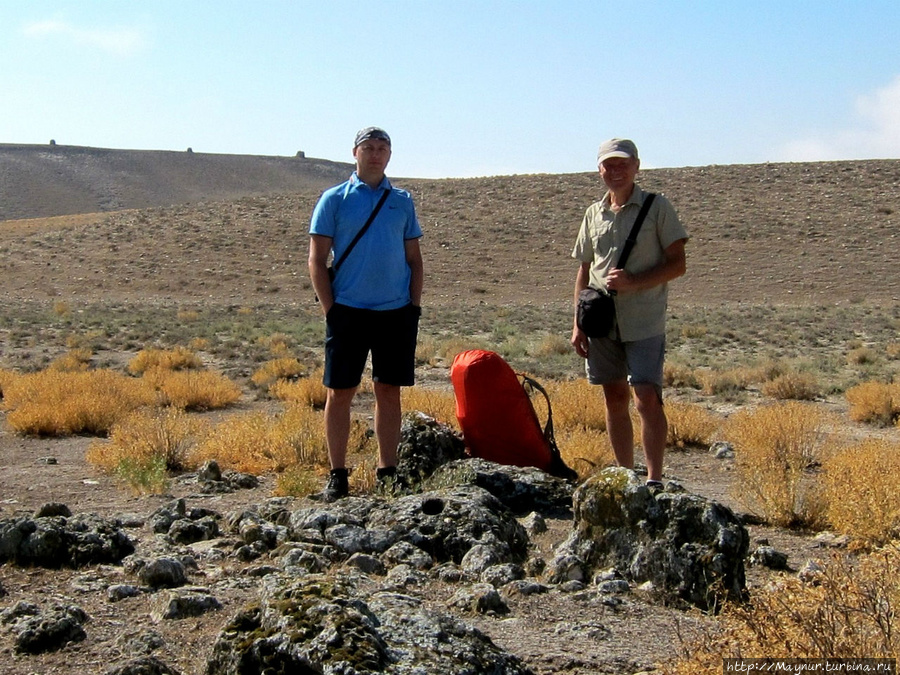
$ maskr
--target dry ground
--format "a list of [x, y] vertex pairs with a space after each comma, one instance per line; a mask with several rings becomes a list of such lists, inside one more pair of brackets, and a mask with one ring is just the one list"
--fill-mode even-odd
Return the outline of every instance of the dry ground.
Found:
[[[65, 349], [65, 338], [80, 313], [105, 308], [128, 317], [113, 324], [119, 331], [162, 309], [174, 312], [192, 308], [212, 315], [245, 309], [282, 319], [293, 315], [317, 322], [317, 311], [306, 275], [306, 226], [320, 183], [259, 197], [258, 175], [245, 170], [243, 180], [230, 175], [208, 202], [167, 206], [168, 201], [134, 204], [121, 197], [115, 211], [0, 222], [0, 368], [34, 368]], [[662, 169], [642, 172], [642, 185], [669, 195], [690, 231], [688, 275], [672, 285], [672, 312], [682, 317], [770, 316], [762, 309], [771, 304], [812, 317], [862, 316], [896, 334], [900, 304], [900, 274], [896, 265], [900, 209], [900, 161], [859, 162]], [[499, 315], [517, 326], [541, 324], [566, 338], [574, 265], [568, 256], [584, 209], [602, 193], [596, 175], [588, 173], [453, 180], [394, 180], [414, 193], [423, 229], [427, 277], [423, 330], [437, 335], [487, 333]], [[216, 594], [225, 605], [224, 612], [173, 624], [151, 624], [146, 598], [112, 604], [93, 588], [121, 580], [115, 568], [54, 572], [2, 566], [0, 582], [9, 595], [0, 599], [0, 608], [24, 598], [43, 604], [60, 597], [84, 606], [92, 617], [86, 641], [49, 656], [14, 656], [9, 635], [0, 633], [0, 656], [5, 674], [98, 673], [132, 653], [126, 638], [152, 629], [160, 633], [166, 644], [157, 654], [186, 674], [200, 674], [213, 637], [227, 617], [253, 594], [253, 583]], [[629, 599], [618, 609], [599, 604], [587, 596], [555, 595], [513, 601], [511, 618], [475, 620], [499, 644], [522, 657], [537, 673], [633, 672], [671, 655], [680, 629], [700, 619]], [[5, 426], [0, 429], [0, 518], [31, 511], [47, 501], [63, 501], [75, 512], [148, 514], [172, 496], [188, 496], [191, 504], [227, 512], [271, 495], [271, 477], [257, 489], [218, 497], [196, 497], [190, 484], [174, 482], [169, 496], [135, 497], [84, 463], [89, 438], [35, 439], [15, 436]], [[735, 506], [731, 466], [704, 451], [670, 452], [666, 475], [681, 480], [688, 489]], [[789, 553], [793, 568], [823, 553], [809, 534], [754, 527], [751, 532]], [[802, 350], [815, 326], [760, 326], [757, 338], [760, 350], [784, 337]], [[44, 175], [16, 203], [16, 215], [42, 215], [33, 206], [52, 182]], [[106, 333], [104, 363], [122, 364], [143, 343], [122, 344]], [[242, 574], [233, 563], [205, 568], [191, 581], [213, 587], [222, 578]], [[568, 523], [559, 520], [539, 543], [546, 554], [565, 534]], [[35, 318], [60, 327], [52, 344], [30, 322]], [[865, 329], [823, 326], [823, 334], [841, 330], [865, 343]], [[432, 383], [447, 378], [440, 365], [421, 374]], [[750, 584], [761, 585], [770, 573], [751, 567]], [[423, 591], [437, 603], [445, 591], [436, 586]], [[242, 408], [265, 405], [248, 393]], [[146, 340], [166, 342], [173, 336], [151, 333]], [[229, 370], [229, 358], [219, 353], [217, 366]], [[122, 186], [94, 190], [124, 195]], [[143, 529], [133, 534], [144, 542], [153, 536]], [[12, 169], [2, 166], [8, 191]], [[570, 375], [578, 375], [577, 359], [571, 359]], [[247, 376], [249, 365], [229, 371]]]

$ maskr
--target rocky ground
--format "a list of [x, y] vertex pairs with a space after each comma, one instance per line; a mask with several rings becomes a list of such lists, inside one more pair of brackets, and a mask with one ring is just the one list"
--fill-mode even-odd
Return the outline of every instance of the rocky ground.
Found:
[[[688, 275], [673, 286], [674, 310], [769, 303], [810, 307], [865, 304], [873, 312], [896, 317], [900, 288], [895, 256], [900, 205], [900, 161], [686, 168], [644, 171], [644, 186], [668, 194], [690, 230]], [[190, 205], [153, 204], [141, 209], [54, 219], [0, 221], [0, 297], [7, 307], [30, 307], [62, 302], [74, 308], [96, 301], [149, 305], [246, 307], [273, 305], [316, 311], [305, 272], [306, 224], [319, 188], [306, 186], [282, 195], [240, 196], [232, 185], [231, 198]], [[425, 320], [437, 321], [478, 305], [554, 313], [568, 307], [574, 267], [568, 256], [583, 209], [601, 193], [593, 173], [562, 176], [522, 176], [440, 181], [396, 181], [414, 192], [426, 237], [422, 242], [428, 271]], [[154, 619], [152, 593], [111, 603], [105, 589], [130, 578], [120, 565], [102, 565], [76, 570], [0, 565], [0, 611], [24, 599], [44, 606], [59, 601], [80, 605], [89, 616], [86, 639], [41, 656], [15, 653], [12, 633], [0, 625], [0, 657], [6, 674], [102, 673], [133, 656], [151, 652], [183, 675], [204, 673], [213, 640], [232, 615], [257, 596], [259, 583], [250, 571], [259, 564], [230, 559], [189, 569], [189, 584], [214, 589], [222, 608], [199, 617], [171, 621]], [[547, 594], [508, 598], [510, 614], [463, 617], [538, 674], [635, 673], [674, 654], [681, 636], [709, 619], [625, 593], [618, 603], [603, 604], [580, 592], [555, 590]], [[224, 494], [204, 494], [191, 479], [175, 480], [168, 495], [136, 497], [84, 462], [89, 438], [39, 439], [18, 436], [0, 428], [0, 519], [32, 513], [48, 502], [64, 503], [74, 512], [127, 518], [139, 552], [156, 546], [146, 518], [175, 497], [225, 515], [260, 503], [272, 495], [273, 479], [264, 475], [257, 487]], [[665, 474], [688, 490], [735, 507], [732, 462], [703, 449], [669, 452]], [[752, 543], [765, 540], [788, 556], [789, 574], [828, 551], [814, 535], [750, 525]], [[0, 325], [6, 352], [0, 354], [0, 367], [21, 366], [25, 349], [38, 356], [45, 348], [21, 338], [28, 328]], [[408, 590], [437, 610], [444, 609], [453, 590], [442, 581], [431, 579]], [[533, 549], [547, 555], [569, 534], [570, 519], [548, 519], [549, 531], [532, 538]], [[747, 572], [751, 590], [783, 572], [752, 565]]]

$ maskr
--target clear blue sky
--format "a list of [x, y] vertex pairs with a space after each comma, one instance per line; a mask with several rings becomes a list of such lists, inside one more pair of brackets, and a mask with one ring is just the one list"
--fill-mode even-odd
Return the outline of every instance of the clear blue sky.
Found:
[[56, 143], [101, 147], [290, 156], [302, 149], [308, 156], [351, 162], [352, 138], [359, 127], [378, 124], [393, 136], [394, 154], [388, 173], [393, 176], [436, 177], [593, 171], [599, 142], [620, 135], [637, 141], [644, 167], [900, 157], [900, 3], [896, 0], [633, 0], [487, 0], [346, 2], [327, 0], [0, 0], [0, 143]]

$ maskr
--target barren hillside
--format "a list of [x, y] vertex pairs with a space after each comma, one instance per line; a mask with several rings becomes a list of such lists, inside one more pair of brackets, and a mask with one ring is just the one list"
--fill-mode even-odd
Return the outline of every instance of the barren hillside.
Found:
[[[57, 176], [48, 170], [47, 157], [58, 160], [59, 146], [21, 154], [31, 158], [16, 167], [16, 147], [0, 145], [0, 296], [10, 299], [47, 299], [251, 303], [256, 301], [313, 303], [306, 275], [307, 225], [320, 190], [348, 176], [350, 166], [316, 160], [126, 151], [87, 151], [76, 164], [74, 149]], [[765, 303], [788, 304], [894, 303], [900, 296], [900, 275], [896, 263], [900, 209], [900, 160], [827, 163], [746, 165], [647, 170], [638, 178], [646, 188], [667, 194], [690, 231], [687, 275], [675, 283], [673, 304]], [[569, 255], [584, 209], [603, 192], [596, 173], [434, 180], [396, 179], [414, 194], [425, 235], [423, 244], [427, 267], [426, 302], [435, 305], [467, 303], [553, 305], [568, 304], [575, 267]], [[36, 218], [54, 211], [60, 213], [136, 208], [88, 217], [64, 217], [43, 221], [11, 221], [9, 216]]]

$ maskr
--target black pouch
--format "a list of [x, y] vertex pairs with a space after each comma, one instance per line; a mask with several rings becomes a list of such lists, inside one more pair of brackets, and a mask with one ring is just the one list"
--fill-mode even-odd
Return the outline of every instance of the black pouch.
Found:
[[577, 325], [588, 337], [607, 337], [614, 324], [616, 313], [614, 298], [606, 290], [589, 287], [580, 292], [577, 305], [576, 320]]

